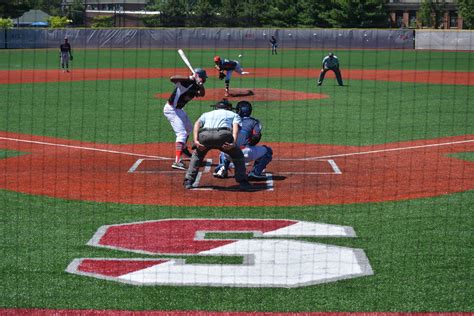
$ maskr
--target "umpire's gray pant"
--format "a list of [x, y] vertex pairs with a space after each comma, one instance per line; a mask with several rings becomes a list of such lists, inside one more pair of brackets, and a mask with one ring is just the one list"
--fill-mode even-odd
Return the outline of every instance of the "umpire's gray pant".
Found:
[[228, 154], [233, 160], [235, 167], [235, 180], [238, 182], [246, 181], [247, 179], [244, 156], [240, 148], [236, 147], [229, 150], [224, 150], [222, 147], [224, 143], [233, 143], [234, 141], [231, 129], [227, 128], [221, 128], [217, 129], [203, 129], [199, 132], [198, 139], [201, 144], [207, 148], [203, 150], [196, 148], [193, 152], [189, 166], [184, 179], [190, 180], [194, 182], [199, 171], [199, 168], [209, 150], [214, 149], [218, 149]]

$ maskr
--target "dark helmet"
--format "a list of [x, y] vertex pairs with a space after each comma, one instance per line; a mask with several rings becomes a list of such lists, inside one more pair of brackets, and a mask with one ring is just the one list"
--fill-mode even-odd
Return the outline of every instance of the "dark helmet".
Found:
[[250, 117], [252, 112], [252, 106], [250, 102], [246, 101], [241, 101], [237, 103], [236, 108], [236, 112], [239, 116], [244, 117]]
[[194, 68], [194, 72], [199, 75], [200, 78], [204, 79], [208, 77], [206, 71], [204, 69], [200, 68], [196, 68], [195, 70]]
[[332, 52], [331, 51], [328, 55], [330, 56], [328, 57], [334, 57], [334, 53]]
[[214, 107], [217, 109], [221, 109], [232, 110], [232, 105], [227, 99], [223, 99], [215, 104]]

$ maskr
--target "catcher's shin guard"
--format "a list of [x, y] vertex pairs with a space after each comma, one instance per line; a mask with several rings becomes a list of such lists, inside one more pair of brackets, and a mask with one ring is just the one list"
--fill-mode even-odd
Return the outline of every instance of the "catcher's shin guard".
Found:
[[272, 160], [273, 152], [271, 148], [272, 147], [265, 146], [264, 144], [264, 146], [267, 150], [267, 152], [260, 158], [256, 160], [253, 167], [252, 172], [258, 175], [261, 175], [263, 171], [266, 167]]

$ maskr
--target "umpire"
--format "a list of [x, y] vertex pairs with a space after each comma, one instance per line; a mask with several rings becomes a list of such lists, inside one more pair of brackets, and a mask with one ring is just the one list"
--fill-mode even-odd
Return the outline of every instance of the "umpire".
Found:
[[199, 119], [195, 122], [193, 131], [194, 143], [196, 148], [193, 152], [189, 166], [185, 176], [184, 185], [185, 189], [191, 189], [196, 179], [200, 166], [209, 150], [214, 149], [218, 149], [228, 154], [234, 163], [235, 167], [235, 179], [239, 184], [240, 190], [251, 190], [252, 186], [248, 181], [246, 171], [244, 156], [240, 148], [236, 146], [236, 140], [242, 120], [238, 114], [232, 111], [232, 104], [225, 99], [215, 104], [215, 110], [208, 112], [202, 114]]
[[331, 52], [323, 59], [322, 63], [322, 67], [317, 86], [321, 86], [327, 71], [331, 70], [335, 73], [337, 81], [339, 85], [339, 86], [343, 86], [342, 76], [339, 67], [339, 61], [337, 57]]

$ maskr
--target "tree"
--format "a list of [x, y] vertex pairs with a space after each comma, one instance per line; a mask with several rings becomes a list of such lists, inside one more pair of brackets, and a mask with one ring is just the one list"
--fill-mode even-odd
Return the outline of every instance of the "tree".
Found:
[[9, 18], [0, 18], [0, 29], [8, 29], [13, 28], [13, 20]]
[[263, 12], [263, 16], [262, 18], [265, 26], [284, 27], [294, 27], [298, 25], [298, 17], [299, 11], [298, 0], [271, 0], [266, 11]]
[[67, 17], [55, 16], [51, 16], [48, 20], [48, 21], [52, 28], [63, 28], [69, 24], [70, 22], [70, 21]]
[[188, 21], [188, 26], [198, 26], [207, 27], [214, 26], [216, 15], [216, 5], [210, 0], [197, 0], [194, 4], [191, 9], [192, 13]]
[[83, 0], [74, 0], [73, 4], [72, 5], [68, 14], [68, 17], [73, 21], [71, 22], [75, 25], [83, 25], [84, 23], [85, 12], [85, 8]]
[[224, 26], [230, 27], [234, 27], [239, 25], [239, 22], [236, 15], [236, 12], [239, 12], [240, 8], [241, 8], [240, 3], [240, 1], [236, 0], [222, 0], [218, 11], [220, 23], [218, 23]]
[[332, 9], [327, 12], [328, 13], [323, 15], [330, 24], [336, 27], [357, 27], [361, 28], [380, 27], [386, 27], [388, 23], [387, 17], [388, 13], [386, 9], [384, 0], [334, 0], [333, 2]]
[[300, 10], [298, 18], [298, 24], [301, 26], [312, 26], [325, 27], [330, 26], [323, 13], [328, 11], [331, 7], [331, 1], [329, 0], [316, 1], [312, 0], [299, 0], [299, 6]]
[[31, 6], [26, 3], [22, 1], [19, 2], [17, 1], [14, 2], [10, 0], [0, 0], [0, 17], [7, 18], [12, 18], [12, 19], [20, 17], [25, 12], [32, 8], [31, 7]]
[[113, 16], [107, 16], [103, 15], [105, 16], [97, 16], [92, 19], [92, 22], [91, 27], [94, 28], [108, 28], [113, 27], [114, 23], [113, 20]]
[[436, 27], [443, 22], [443, 14], [445, 5], [444, 1], [430, 0], [424, 0], [421, 2], [420, 9], [418, 15], [419, 20], [423, 26], [432, 27]]
[[458, 6], [459, 12], [463, 19], [463, 27], [466, 28], [470, 29], [474, 29], [474, 1], [470, 0], [458, 0]]

